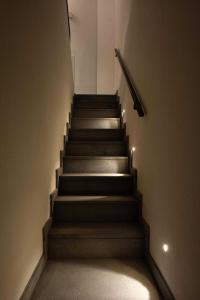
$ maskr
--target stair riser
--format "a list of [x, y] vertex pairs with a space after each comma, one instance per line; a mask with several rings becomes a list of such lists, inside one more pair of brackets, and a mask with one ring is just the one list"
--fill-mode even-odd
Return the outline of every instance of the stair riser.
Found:
[[75, 102], [84, 101], [89, 101], [93, 102], [100, 101], [112, 102], [116, 102], [117, 98], [115, 95], [99, 95], [83, 94], [78, 94], [80, 95], [75, 95], [74, 100], [74, 104]]
[[77, 155], [96, 156], [100, 155], [103, 156], [125, 156], [127, 153], [127, 148], [125, 144], [126, 143], [114, 144], [110, 143], [110, 144], [97, 143], [93, 144], [87, 143], [77, 143], [73, 144], [67, 143], [66, 146], [66, 155]]
[[51, 259], [77, 258], [120, 258], [127, 257], [125, 258], [132, 257], [139, 258], [143, 257], [144, 253], [144, 243], [142, 239], [120, 238], [86, 238], [82, 239], [76, 238], [78, 239], [72, 238], [61, 238], [57, 239], [53, 238], [49, 238], [48, 245], [48, 257]]
[[68, 177], [60, 176], [59, 181], [59, 195], [115, 195], [121, 195], [119, 194], [129, 195], [133, 194], [133, 184], [134, 182], [132, 177], [77, 177], [79, 176], [72, 177]]
[[108, 109], [117, 109], [119, 108], [119, 104], [116, 102], [97, 101], [91, 102], [93, 101], [85, 101], [87, 100], [82, 101], [80, 100], [74, 104], [74, 108], [77, 109]]
[[87, 117], [96, 118], [119, 118], [120, 116], [120, 110], [114, 109], [103, 110], [99, 109], [74, 109], [73, 114], [74, 117], [82, 117], [89, 118]]
[[123, 202], [123, 203], [91, 203], [55, 203], [54, 208], [53, 217], [54, 223], [75, 222], [107, 222], [134, 221], [138, 220], [139, 211], [138, 207], [138, 203]]
[[80, 140], [81, 141], [114, 141], [123, 140], [124, 136], [124, 130], [120, 129], [108, 130], [102, 130], [96, 129], [98, 130], [93, 130], [88, 132], [88, 130], [70, 130], [69, 133], [69, 140], [74, 141]]
[[94, 119], [90, 118], [86, 119], [81, 119], [72, 118], [71, 124], [71, 128], [74, 129], [120, 129], [120, 119]]
[[63, 172], [66, 173], [128, 173], [128, 159], [81, 159], [83, 158], [71, 159], [65, 156], [63, 163]]

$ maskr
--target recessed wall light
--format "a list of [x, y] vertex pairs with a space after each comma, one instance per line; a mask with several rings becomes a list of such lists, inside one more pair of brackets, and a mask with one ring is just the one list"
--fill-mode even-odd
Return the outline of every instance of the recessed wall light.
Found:
[[167, 253], [169, 251], [169, 247], [168, 244], [163, 244], [162, 248], [163, 252]]
[[134, 147], [132, 147], [131, 151], [132, 153], [136, 151], [136, 148]]

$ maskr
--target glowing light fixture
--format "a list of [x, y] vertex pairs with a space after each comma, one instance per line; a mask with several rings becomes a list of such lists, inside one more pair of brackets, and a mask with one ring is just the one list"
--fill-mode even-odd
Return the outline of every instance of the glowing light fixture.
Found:
[[167, 253], [169, 251], [169, 247], [168, 244], [163, 244], [162, 248], [165, 253]]
[[131, 151], [132, 153], [136, 151], [136, 148], [134, 147], [132, 147]]
[[132, 147], [131, 151], [130, 155], [131, 153], [131, 158], [130, 163], [133, 168], [133, 163], [134, 153], [136, 150], [136, 148], [134, 147]]
[[125, 114], [125, 110], [123, 110], [122, 112], [122, 116], [123, 118]]

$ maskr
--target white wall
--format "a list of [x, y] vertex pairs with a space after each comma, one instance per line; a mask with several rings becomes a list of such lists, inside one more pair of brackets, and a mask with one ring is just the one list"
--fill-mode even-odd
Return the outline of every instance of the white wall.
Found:
[[87, 93], [96, 94], [97, 90], [97, 0], [68, 0], [69, 12], [72, 13], [73, 17], [70, 21], [71, 31], [71, 44], [72, 54], [74, 58], [74, 71], [75, 93]]
[[55, 171], [59, 166], [59, 152], [63, 146], [63, 138], [73, 93], [71, 61], [67, 23], [66, 1], [62, 0], [56, 1], [50, 0], [9, 1], [5, 0], [0, 2], [0, 34], [1, 38], [0, 61], [0, 80], [1, 84], [0, 95], [0, 134], [1, 138], [0, 149], [0, 179], [1, 185], [0, 208], [0, 300], [19, 300], [26, 285], [42, 254], [43, 249], [42, 234], [42, 229], [49, 216], [49, 195], [55, 188]]
[[[143, 214], [151, 229], [151, 252], [160, 269], [168, 283], [177, 300], [199, 299], [199, 264], [200, 242], [199, 228], [200, 224], [199, 217], [200, 206], [199, 195], [199, 158], [200, 146], [199, 137], [200, 123], [199, 119], [200, 103], [199, 77], [200, 63], [199, 55], [200, 51], [199, 33], [200, 23], [199, 13], [200, 9], [200, 1], [163, 1], [155, 0], [151, 1], [139, 0], [116, 0], [117, 9], [118, 37], [117, 47], [119, 47], [126, 63], [140, 93], [144, 104], [147, 110], [147, 115], [141, 119], [133, 109], [133, 103], [124, 78], [119, 74], [118, 79], [120, 79], [118, 86], [127, 124], [127, 132], [130, 137], [130, 146], [136, 148], [134, 155], [134, 164], [138, 171], [138, 184], [144, 198], [144, 207]], [[161, 247], [166, 242], [169, 246], [169, 252], [164, 254]]]
[[97, 92], [100, 94], [115, 94], [115, 61], [114, 57], [115, 39], [115, 0], [98, 0], [98, 30], [97, 34], [98, 38], [98, 45], [97, 49], [98, 53], [97, 58]]
[[115, 63], [114, 57], [115, 35], [115, 0], [69, 0], [69, 10], [72, 14], [72, 18], [70, 22], [71, 26], [71, 37], [72, 53], [74, 61], [75, 85], [75, 93], [97, 93], [104, 94], [106, 93], [111, 94], [115, 92], [114, 89], [115, 81], [114, 83]]
[[[122, 1], [115, 0], [115, 48], [119, 48], [123, 54], [124, 50], [124, 46], [126, 39], [126, 33], [131, 15], [131, 10], [132, 0], [128, 0]], [[115, 59], [115, 90], [118, 90], [120, 85], [121, 79], [122, 74], [120, 65], [119, 64], [118, 59]]]

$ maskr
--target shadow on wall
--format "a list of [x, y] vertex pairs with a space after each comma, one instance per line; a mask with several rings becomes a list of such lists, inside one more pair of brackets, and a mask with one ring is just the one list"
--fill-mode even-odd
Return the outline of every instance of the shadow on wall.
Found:
[[[127, 38], [131, 29], [131, 18], [133, 7], [133, 3], [130, 3], [131, 7], [129, 10], [129, 14], [127, 17], [127, 22], [124, 29], [124, 36], [119, 47], [121, 48], [120, 53], [125, 64], [126, 70], [128, 74], [128, 76], [135, 90], [137, 95], [141, 101], [142, 105], [145, 115], [147, 114], [147, 108], [144, 106], [140, 92], [137, 88], [137, 84], [136, 86], [132, 73], [130, 71], [128, 63], [129, 59], [133, 54], [129, 48], [131, 43], [126, 43]], [[118, 67], [118, 86], [117, 88], [119, 92], [122, 106], [123, 107], [125, 103], [123, 102], [127, 101], [127, 98], [132, 98], [131, 94], [128, 88], [128, 84], [126, 80], [124, 75], [119, 66]], [[131, 100], [132, 104], [131, 110], [132, 109], [134, 108], [134, 99]]]

